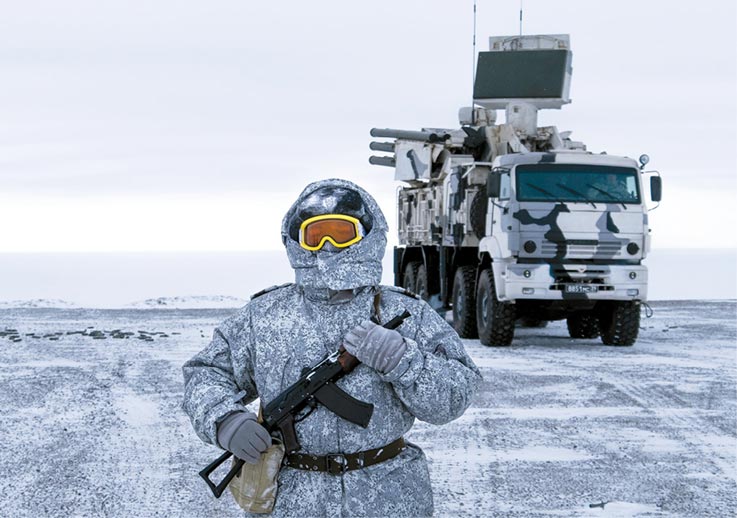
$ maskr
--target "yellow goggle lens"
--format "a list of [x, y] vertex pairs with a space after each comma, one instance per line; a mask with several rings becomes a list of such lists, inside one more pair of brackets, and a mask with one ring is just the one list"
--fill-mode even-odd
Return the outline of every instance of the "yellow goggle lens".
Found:
[[361, 240], [362, 236], [360, 230], [359, 220], [351, 216], [339, 214], [325, 214], [306, 219], [300, 226], [300, 238], [299, 242], [301, 247], [311, 251], [315, 251], [321, 249], [327, 241], [339, 248], [345, 248]]

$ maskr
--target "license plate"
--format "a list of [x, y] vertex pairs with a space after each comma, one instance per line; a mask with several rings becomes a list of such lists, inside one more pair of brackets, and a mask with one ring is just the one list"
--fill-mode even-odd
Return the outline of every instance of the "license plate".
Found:
[[598, 292], [598, 286], [589, 284], [570, 284], [565, 286], [565, 293], [594, 293]]

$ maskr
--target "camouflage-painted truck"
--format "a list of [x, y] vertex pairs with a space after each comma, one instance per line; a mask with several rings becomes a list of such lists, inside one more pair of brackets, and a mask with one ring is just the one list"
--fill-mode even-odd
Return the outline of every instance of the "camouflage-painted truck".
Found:
[[[371, 156], [370, 163], [395, 168], [395, 179], [406, 184], [397, 191], [399, 245], [394, 250], [394, 283], [417, 293], [438, 309], [452, 307], [454, 327], [463, 338], [480, 338], [482, 344], [500, 346], [512, 343], [516, 325], [545, 326], [548, 321], [566, 319], [571, 338], [601, 338], [606, 345], [633, 345], [638, 335], [641, 304], [647, 297], [648, 271], [642, 263], [648, 252], [650, 240], [642, 177], [650, 175], [650, 199], [659, 203], [662, 188], [659, 173], [642, 171], [649, 158], [643, 154], [638, 162], [630, 158], [588, 152], [583, 143], [570, 140], [570, 132], [560, 132], [553, 126], [537, 127], [538, 109], [557, 109], [570, 102], [571, 54], [568, 35], [491, 37], [489, 52], [479, 52], [474, 89], [474, 106], [459, 110], [460, 129], [425, 128], [420, 131], [372, 129], [371, 136], [394, 140], [370, 143], [371, 150], [389, 152], [394, 156]], [[506, 122], [496, 124], [496, 109], [505, 109]]]

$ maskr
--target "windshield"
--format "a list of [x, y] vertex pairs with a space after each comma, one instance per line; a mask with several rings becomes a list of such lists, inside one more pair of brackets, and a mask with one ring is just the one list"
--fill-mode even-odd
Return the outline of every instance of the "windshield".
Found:
[[640, 204], [640, 195], [636, 169], [621, 167], [555, 164], [517, 165], [516, 172], [516, 192], [518, 201], [557, 201], [591, 203], [607, 203]]

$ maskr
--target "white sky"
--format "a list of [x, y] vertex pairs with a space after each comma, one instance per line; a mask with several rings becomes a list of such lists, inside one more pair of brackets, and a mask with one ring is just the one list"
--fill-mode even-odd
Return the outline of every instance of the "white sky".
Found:
[[[370, 127], [457, 127], [456, 110], [470, 101], [472, 1], [267, 2], [219, 1], [31, 1], [1, 3], [0, 105], [0, 251], [251, 250], [280, 248], [279, 227], [282, 215], [303, 186], [314, 179], [338, 176], [354, 180], [374, 193], [391, 221], [395, 220], [393, 171], [368, 165]], [[737, 247], [737, 182], [735, 152], [737, 141], [737, 9], [733, 1], [524, 1], [524, 33], [570, 33], [573, 52], [572, 105], [540, 114], [540, 122], [571, 131], [592, 150], [635, 157], [647, 152], [664, 179], [664, 203], [650, 215], [655, 247]], [[518, 33], [518, 0], [478, 0], [478, 50], [488, 49], [488, 36]]]

